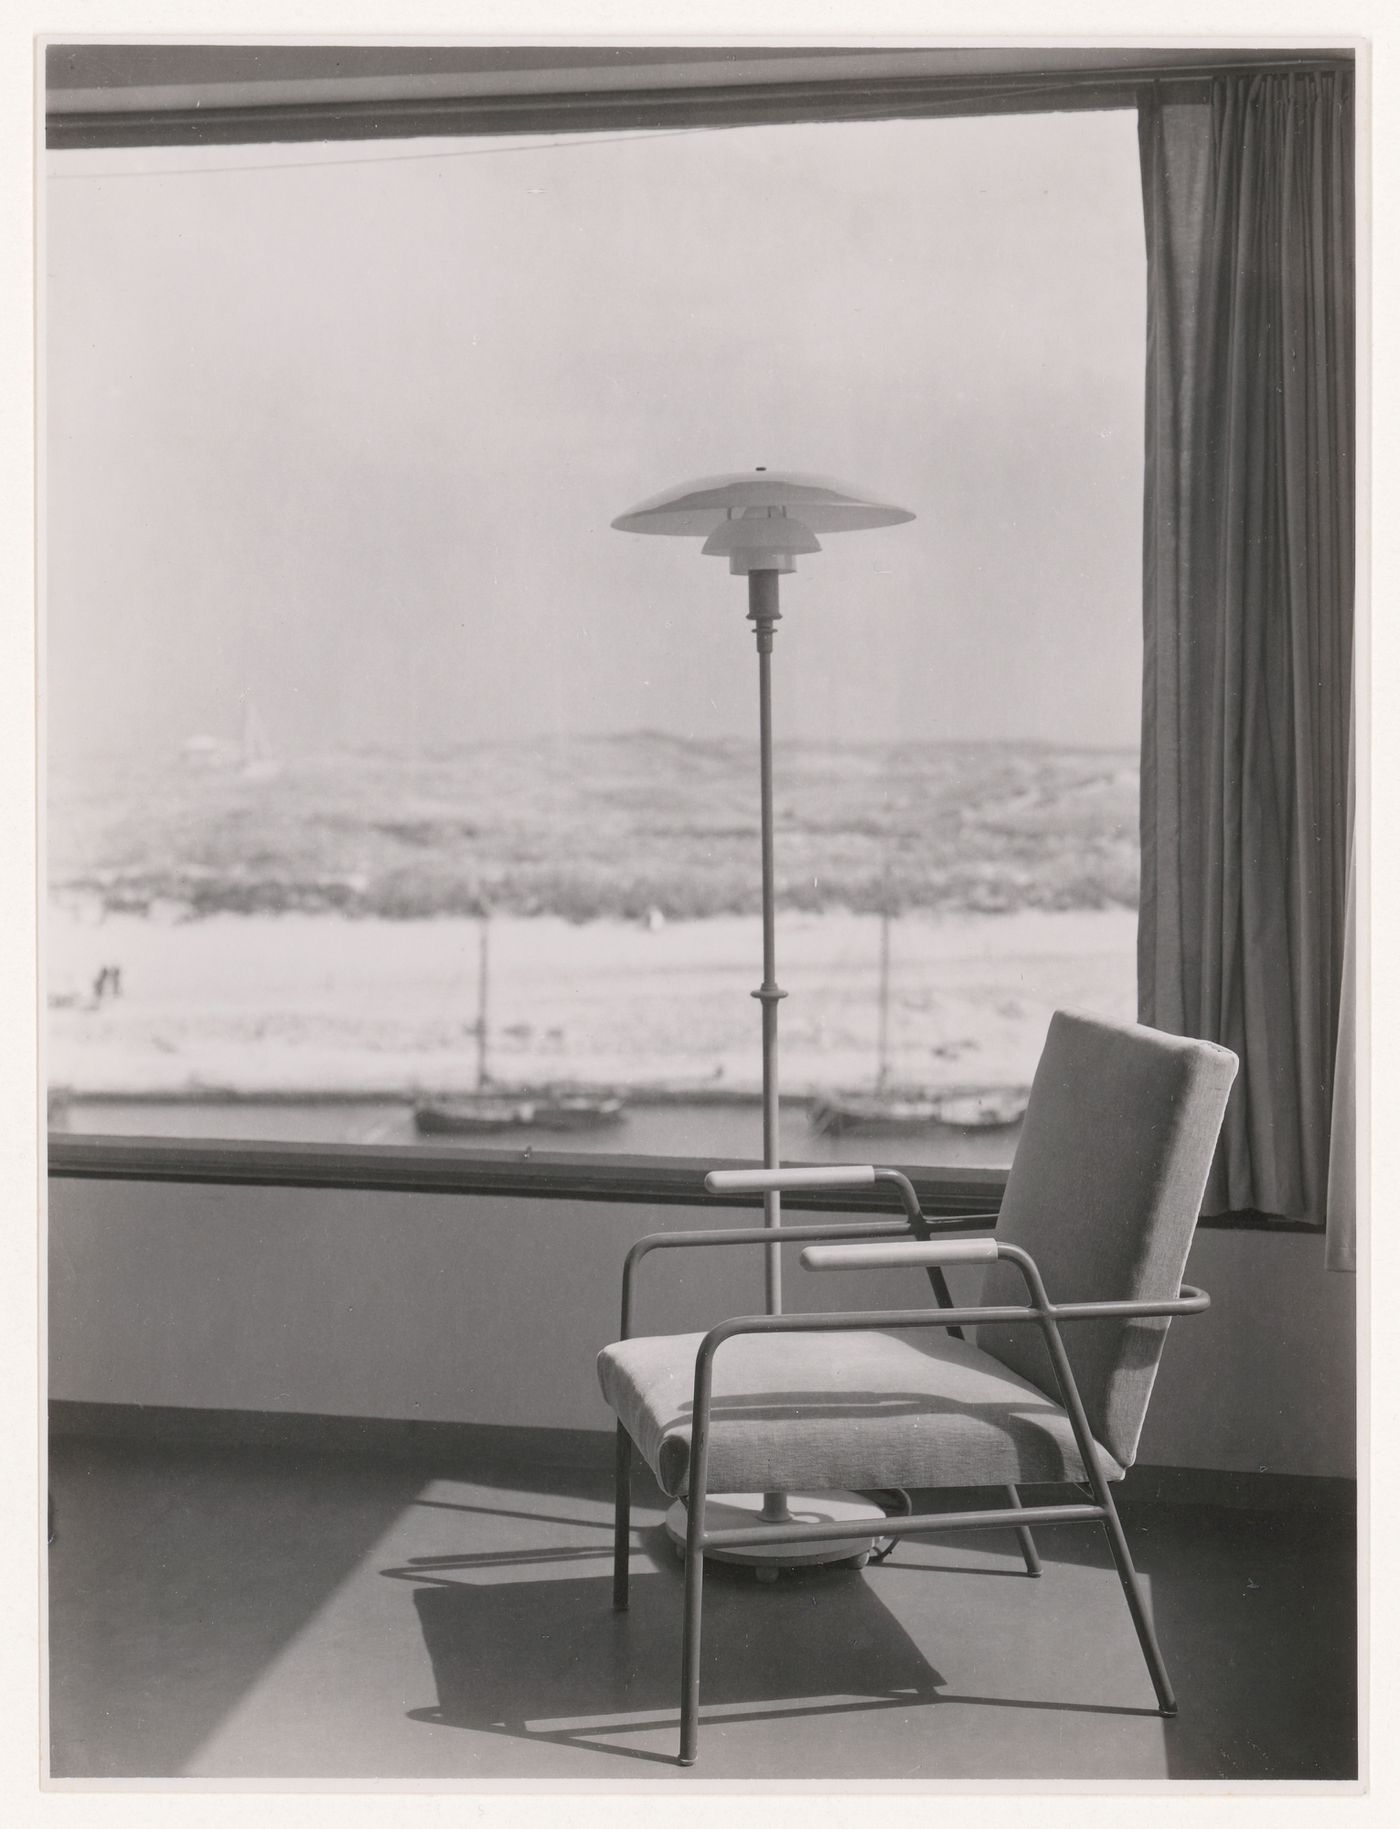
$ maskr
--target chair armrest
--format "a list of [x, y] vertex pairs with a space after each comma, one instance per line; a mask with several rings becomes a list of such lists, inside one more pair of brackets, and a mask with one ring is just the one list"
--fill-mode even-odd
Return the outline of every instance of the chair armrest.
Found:
[[759, 1169], [716, 1170], [706, 1174], [704, 1186], [712, 1193], [786, 1191], [817, 1188], [831, 1188], [873, 1185], [878, 1176], [874, 1165], [823, 1165], [814, 1167], [787, 1167]]
[[[913, 1184], [901, 1170], [867, 1165], [826, 1165], [814, 1167], [786, 1167], [711, 1171], [705, 1178], [705, 1188], [712, 1193], [762, 1192], [766, 1194], [807, 1189], [836, 1188], [888, 1183], [897, 1190], [910, 1225], [917, 1234], [922, 1234], [931, 1223], [925, 1219]], [[951, 1220], [943, 1218], [932, 1223], [947, 1225]], [[962, 1223], [964, 1216], [956, 1216], [951, 1223]]]
[[696, 1248], [742, 1244], [798, 1244], [813, 1240], [857, 1240], [869, 1238], [909, 1238], [909, 1228], [902, 1218], [892, 1216], [886, 1219], [793, 1225], [722, 1228], [649, 1234], [635, 1241], [628, 1251], [627, 1260], [634, 1261], [654, 1250]]
[[[977, 1305], [964, 1307], [846, 1311], [821, 1311], [733, 1317], [712, 1328], [701, 1342], [697, 1360], [711, 1357], [724, 1340], [738, 1334], [905, 1330], [924, 1328], [952, 1329], [989, 1323], [1001, 1325], [1035, 1324], [1053, 1331], [1062, 1321], [1167, 1318], [1202, 1313], [1211, 1305], [1209, 1295], [1198, 1287], [1182, 1284], [1176, 1297], [1138, 1300], [1110, 1300], [1055, 1304], [1046, 1299], [1037, 1273], [1031, 1305]], [[997, 1257], [1025, 1257], [1016, 1247], [999, 1246]]]
[[802, 1250], [799, 1259], [805, 1268], [818, 1271], [927, 1267], [995, 1261], [998, 1255], [997, 1240], [990, 1238], [874, 1243], [811, 1245]]
[[[1016, 1246], [1000, 1245], [994, 1255], [1019, 1263], [1034, 1299], [1030, 1306], [988, 1305], [965, 1308], [828, 1312], [734, 1317], [710, 1329], [701, 1340], [696, 1354], [692, 1426], [707, 1428], [714, 1355], [723, 1343], [738, 1334], [897, 1331], [925, 1328], [957, 1329], [984, 1323], [1038, 1325], [1042, 1331], [1082, 1455], [1092, 1455], [1092, 1442], [1071, 1368], [1058, 1334], [1058, 1324], [1066, 1320], [1165, 1317], [1203, 1312], [1209, 1305], [1209, 1296], [1198, 1288], [1183, 1284], [1176, 1298], [1050, 1304], [1033, 1260]], [[995, 1241], [965, 1241], [975, 1245]]]

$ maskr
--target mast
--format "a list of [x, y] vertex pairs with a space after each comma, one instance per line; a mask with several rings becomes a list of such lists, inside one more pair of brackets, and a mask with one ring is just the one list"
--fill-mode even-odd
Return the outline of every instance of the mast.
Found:
[[253, 779], [271, 778], [279, 771], [270, 740], [252, 698], [245, 695], [239, 755], [241, 770], [244, 776]]
[[875, 1089], [878, 1094], [886, 1090], [889, 1072], [890, 947], [893, 893], [889, 852], [886, 848], [881, 867], [878, 992], [877, 1067]]
[[487, 1061], [489, 954], [489, 915], [483, 911], [479, 918], [478, 981], [478, 1016], [476, 1026], [477, 1048], [477, 1091], [483, 1090], [488, 1080]]
[[879, 983], [876, 1092], [883, 1092], [887, 1085], [889, 1066], [889, 1037], [888, 1033], [890, 966], [890, 930], [891, 918], [887, 895], [880, 916]]

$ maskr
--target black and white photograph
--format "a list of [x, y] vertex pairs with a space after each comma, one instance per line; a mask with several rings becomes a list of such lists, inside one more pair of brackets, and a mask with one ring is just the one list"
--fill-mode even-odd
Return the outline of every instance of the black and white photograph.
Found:
[[42, 1742], [37, 1779], [49, 1791], [916, 1792], [999, 1789], [1361, 1797], [1369, 1779], [1366, 1317], [1369, 1294], [1369, 39], [1338, 7], [1299, 31], [1037, 31], [852, 30], [528, 30], [344, 31], [114, 30], [97, 6], [34, 41], [39, 942]]

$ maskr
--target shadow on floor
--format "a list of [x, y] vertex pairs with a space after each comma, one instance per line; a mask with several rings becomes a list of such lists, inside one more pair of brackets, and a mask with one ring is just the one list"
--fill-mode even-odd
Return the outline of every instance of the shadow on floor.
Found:
[[[1148, 1585], [1153, 1618], [1180, 1705], [1164, 1741], [1168, 1777], [1255, 1781], [1339, 1781], [1358, 1777], [1356, 1526], [1354, 1516], [1321, 1512], [1254, 1511], [1219, 1506], [1127, 1505], [1121, 1512], [1135, 1566]], [[1036, 1540], [1047, 1566], [1110, 1567], [1107, 1547], [1099, 1530], [1056, 1527], [1037, 1531]]]
[[[679, 1696], [681, 1572], [660, 1524], [661, 1495], [640, 1492], [631, 1612], [611, 1612], [609, 1479], [604, 1471], [444, 1466], [266, 1450], [67, 1440], [54, 1442], [50, 1466], [59, 1524], [50, 1564], [49, 1636], [54, 1777], [163, 1777], [199, 1770], [249, 1776], [576, 1777], [655, 1783], [674, 1753]], [[1337, 1780], [1356, 1776], [1354, 1519], [1155, 1504], [1124, 1513], [1182, 1707], [1174, 1723], [1161, 1723], [1100, 1531], [1080, 1527], [1037, 1530], [1045, 1579], [1026, 1581], [1011, 1535], [973, 1532], [906, 1541], [881, 1569], [788, 1575], [766, 1588], [745, 1572], [716, 1569], [707, 1577], [702, 1695], [706, 1772], [746, 1778], [1047, 1779]]]
[[[1160, 1638], [1169, 1651], [1182, 1710], [1166, 1742], [1168, 1777], [1189, 1777], [1207, 1769], [1223, 1779], [1311, 1781], [1356, 1779], [1358, 1771], [1356, 1520], [1333, 1515], [1248, 1512], [1202, 1507], [1165, 1530], [1156, 1518], [1128, 1525], [1134, 1555], [1151, 1575], [1154, 1610]], [[1251, 1732], [1238, 1733], [1240, 1685], [1249, 1686]]]
[[141, 1446], [66, 1437], [51, 1444], [50, 1475], [58, 1526], [50, 1555], [50, 1675], [51, 1773], [56, 1777], [147, 1777], [177, 1774], [414, 1498], [423, 1483], [422, 1471], [407, 1464], [350, 1462], [273, 1450]]
[[[437, 1704], [410, 1711], [413, 1719], [538, 1741], [605, 1749], [632, 1760], [672, 1762], [672, 1754], [623, 1743], [678, 1721], [681, 1578], [667, 1552], [651, 1544], [656, 1573], [634, 1571], [628, 1612], [612, 1611], [610, 1568], [596, 1575], [486, 1583], [443, 1581], [415, 1590], [414, 1599], [437, 1690]], [[774, 1586], [758, 1584], [749, 1572], [715, 1568], [707, 1575], [702, 1644], [702, 1700], [705, 1721], [771, 1719], [935, 1702], [941, 1677], [857, 1572], [790, 1573]], [[839, 1678], [832, 1673], [833, 1649], [840, 1647]], [[513, 1661], [510, 1646], [532, 1648]]]
[[[438, 1704], [409, 1711], [412, 1720], [556, 1745], [586, 1747], [633, 1760], [671, 1762], [670, 1746], [678, 1724], [682, 1578], [665, 1529], [653, 1525], [634, 1542], [631, 1606], [625, 1615], [611, 1611], [611, 1544], [423, 1556], [381, 1574], [415, 1584], [414, 1601], [438, 1692]], [[776, 1585], [758, 1584], [750, 1571], [710, 1564], [706, 1579], [701, 1686], [702, 1717], [708, 1731], [726, 1722], [750, 1724], [901, 1711], [942, 1702], [1083, 1716], [1158, 1719], [1151, 1707], [939, 1693], [945, 1681], [863, 1573], [830, 1569], [788, 1570]], [[933, 1546], [910, 1543], [888, 1570], [921, 1582], [949, 1573], [966, 1585], [1027, 1581], [1017, 1555], [1015, 1568], [928, 1560]], [[581, 1577], [547, 1570], [592, 1561], [598, 1572]], [[502, 1583], [494, 1577], [507, 1566], [527, 1571], [520, 1581]]]

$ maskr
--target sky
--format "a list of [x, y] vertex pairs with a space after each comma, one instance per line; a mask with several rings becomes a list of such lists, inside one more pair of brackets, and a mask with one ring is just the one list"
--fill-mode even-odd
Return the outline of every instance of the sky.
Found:
[[691, 541], [619, 535], [612, 517], [673, 482], [756, 465], [832, 475], [915, 511], [910, 525], [830, 538], [783, 583], [774, 698], [780, 738], [1015, 738], [1116, 745], [1138, 740], [1140, 660], [1144, 248], [1133, 115], [1082, 114], [504, 140], [51, 154], [43, 228], [46, 704], [50, 761], [79, 765], [113, 749], [167, 755], [195, 734], [237, 738], [249, 703], [273, 749], [289, 755], [364, 743], [410, 749], [509, 737], [656, 728], [694, 737], [752, 734], [756, 689], [743, 583]]

